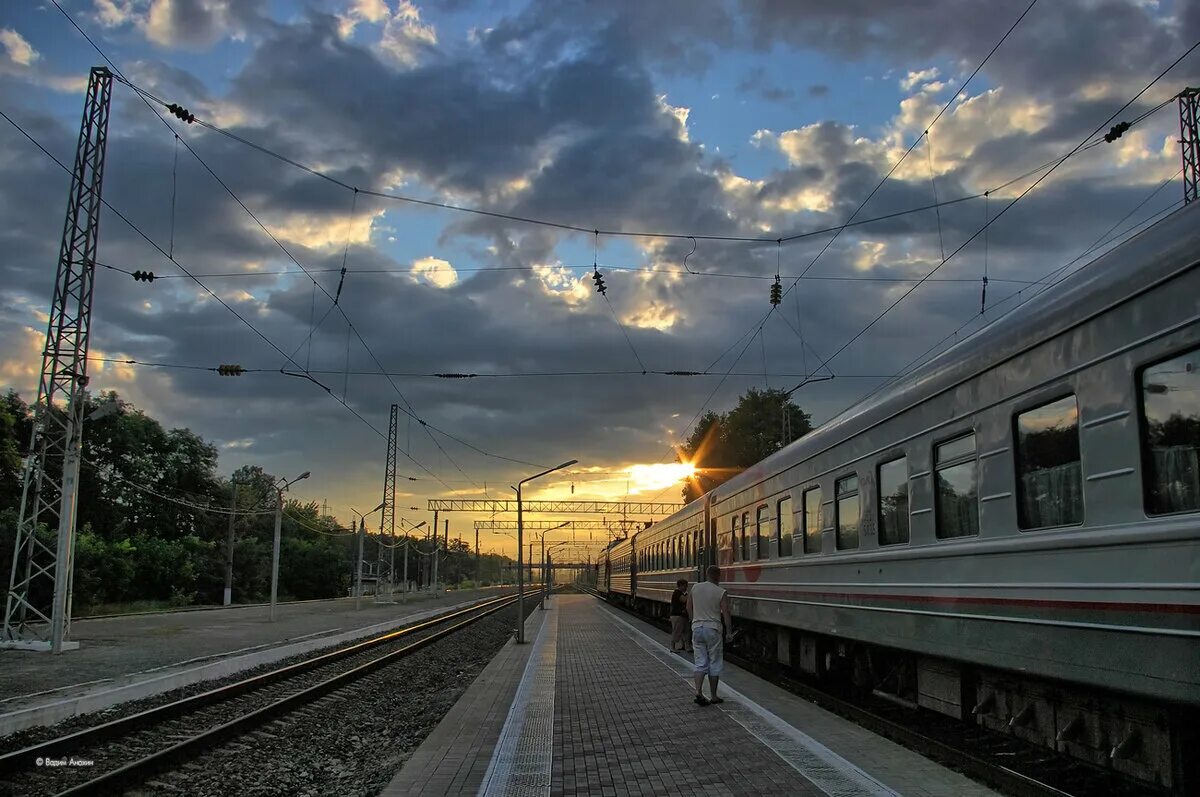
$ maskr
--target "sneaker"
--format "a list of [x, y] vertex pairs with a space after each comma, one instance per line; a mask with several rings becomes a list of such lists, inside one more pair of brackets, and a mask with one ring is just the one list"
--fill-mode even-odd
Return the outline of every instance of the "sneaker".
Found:
[[721, 704], [725, 702], [724, 700], [718, 697], [712, 697], [706, 701], [711, 704]]
[[710, 701], [701, 694], [697, 694], [694, 699], [694, 702], [698, 705], [703, 707], [709, 705]]

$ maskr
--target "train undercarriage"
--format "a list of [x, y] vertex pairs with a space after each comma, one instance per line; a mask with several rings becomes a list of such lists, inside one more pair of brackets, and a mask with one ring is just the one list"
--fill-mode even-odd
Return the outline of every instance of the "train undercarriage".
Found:
[[[1166, 794], [1200, 794], [1200, 713], [1194, 707], [1156, 703], [1137, 696], [1044, 679], [1035, 676], [941, 658], [739, 618], [729, 650], [737, 656], [785, 676], [813, 683], [836, 694], [858, 697], [870, 694], [921, 712], [931, 712], [1014, 737]], [[665, 619], [668, 608], [663, 604], [614, 594], [608, 599], [651, 619]]]

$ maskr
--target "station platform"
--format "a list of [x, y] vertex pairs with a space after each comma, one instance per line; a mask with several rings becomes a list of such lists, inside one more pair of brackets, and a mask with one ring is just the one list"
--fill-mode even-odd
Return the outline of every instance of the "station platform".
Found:
[[389, 795], [721, 795], [945, 795], [984, 797], [993, 791], [726, 663], [719, 692], [725, 703], [701, 708], [692, 702], [692, 658], [669, 652], [669, 636], [586, 595], [560, 595], [547, 602], [545, 611], [534, 610], [526, 624], [527, 645], [508, 643], [404, 765], [382, 794]]
[[269, 605], [262, 604], [73, 620], [71, 637], [81, 647], [56, 656], [43, 651], [0, 649], [0, 736], [207, 680], [221, 678], [243, 670], [387, 630], [448, 610], [501, 594], [499, 587], [439, 593], [413, 593], [395, 603], [375, 604], [373, 597], [364, 597], [356, 610], [354, 598], [276, 604], [276, 622], [269, 622]]

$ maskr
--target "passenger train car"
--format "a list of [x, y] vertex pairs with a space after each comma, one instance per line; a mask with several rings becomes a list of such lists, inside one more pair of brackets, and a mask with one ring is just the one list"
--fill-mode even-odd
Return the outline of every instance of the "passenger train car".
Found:
[[1200, 790], [1195, 761], [1200, 744], [1200, 207], [1199, 203], [1175, 213], [911, 373], [665, 519], [610, 548], [601, 584], [611, 599], [653, 614], [664, 614], [674, 579], [696, 580], [708, 563], [720, 563], [736, 622], [752, 656], [821, 678], [837, 677], [912, 704], [994, 728], [1173, 791]]

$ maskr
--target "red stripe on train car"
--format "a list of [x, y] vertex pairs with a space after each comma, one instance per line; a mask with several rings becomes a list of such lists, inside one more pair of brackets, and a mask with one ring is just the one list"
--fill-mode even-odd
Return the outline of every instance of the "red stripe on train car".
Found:
[[838, 592], [818, 592], [799, 590], [777, 590], [725, 582], [734, 598], [739, 592], [758, 593], [764, 596], [771, 596], [828, 600], [871, 599], [886, 601], [952, 605], [995, 605], [1086, 610], [1140, 612], [1166, 614], [1200, 614], [1200, 604], [1178, 604], [1064, 600], [970, 596], [942, 596], [911, 594]]

